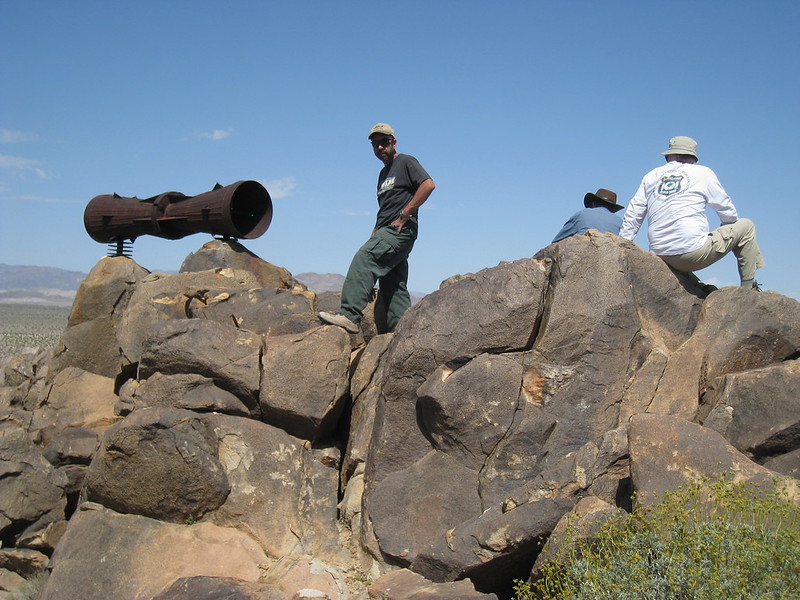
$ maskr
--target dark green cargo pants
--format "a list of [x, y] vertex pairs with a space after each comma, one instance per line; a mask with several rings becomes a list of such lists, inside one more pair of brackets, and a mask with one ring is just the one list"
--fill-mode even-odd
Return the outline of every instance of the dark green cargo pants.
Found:
[[410, 295], [407, 288], [408, 272], [408, 258], [417, 236], [416, 227], [405, 226], [400, 233], [393, 227], [384, 227], [379, 229], [362, 245], [353, 258], [342, 289], [340, 312], [359, 325], [364, 309], [369, 302], [376, 280], [380, 285], [380, 293], [387, 312], [387, 324], [389, 331], [393, 331], [403, 313], [411, 306]]

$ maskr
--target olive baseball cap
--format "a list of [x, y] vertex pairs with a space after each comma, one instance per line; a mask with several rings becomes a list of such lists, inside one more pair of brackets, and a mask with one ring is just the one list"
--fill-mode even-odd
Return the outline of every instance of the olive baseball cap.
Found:
[[669, 149], [661, 153], [664, 155], [689, 155], [698, 158], [697, 153], [698, 143], [693, 139], [686, 136], [674, 136], [669, 141]]
[[395, 138], [395, 133], [393, 129], [389, 124], [383, 123], [378, 123], [370, 129], [368, 138], [370, 138], [375, 134], [379, 134]]

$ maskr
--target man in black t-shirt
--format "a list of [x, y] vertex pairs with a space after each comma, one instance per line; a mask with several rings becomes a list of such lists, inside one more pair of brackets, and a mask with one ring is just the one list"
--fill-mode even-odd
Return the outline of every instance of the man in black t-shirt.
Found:
[[378, 177], [377, 195], [379, 208], [372, 236], [357, 252], [353, 258], [342, 289], [339, 313], [319, 312], [319, 316], [324, 322], [342, 327], [351, 333], [357, 333], [364, 309], [369, 302], [376, 281], [380, 281], [380, 293], [387, 312], [387, 324], [389, 331], [393, 331], [402, 315], [411, 305], [407, 284], [408, 276], [408, 258], [417, 236], [419, 207], [425, 202], [435, 188], [433, 180], [413, 156], [396, 153], [396, 141], [394, 131], [388, 124], [378, 123], [370, 131], [369, 136], [375, 155], [385, 164]]

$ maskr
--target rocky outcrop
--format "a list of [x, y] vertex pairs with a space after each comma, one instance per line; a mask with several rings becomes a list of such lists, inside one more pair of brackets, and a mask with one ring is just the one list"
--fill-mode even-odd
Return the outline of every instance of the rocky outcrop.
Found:
[[[675, 417], [646, 414], [640, 414], [632, 418], [629, 433], [629, 447], [631, 462], [631, 477], [637, 493], [637, 501], [644, 504], [650, 503], [665, 493], [700, 477], [712, 480], [731, 474], [735, 480], [751, 480], [763, 487], [775, 485], [776, 473], [747, 459], [716, 432]], [[788, 479], [781, 482], [790, 496], [800, 499], [800, 489], [796, 480]]]
[[286, 595], [278, 588], [273, 585], [247, 581], [231, 577], [196, 576], [179, 578], [165, 591], [155, 596], [152, 600], [290, 600], [291, 596]]
[[0, 418], [0, 461], [3, 485], [0, 489], [0, 531], [5, 539], [25, 536], [42, 529], [52, 523], [63, 519], [66, 506], [66, 491], [68, 480], [65, 474], [49, 463], [43, 454], [41, 448], [36, 446], [29, 436], [24, 423], [9, 413]]
[[727, 374], [716, 379], [704, 396], [701, 423], [723, 435], [735, 448], [767, 467], [795, 478], [800, 477], [800, 374], [800, 360], [789, 360], [762, 368]]
[[726, 475], [765, 483], [780, 478], [795, 497], [800, 466], [800, 304], [776, 293], [724, 288], [710, 293], [694, 279], [671, 271], [661, 260], [616, 236], [592, 232], [545, 247], [537, 255], [453, 278], [409, 309], [393, 334], [382, 334], [379, 297], [358, 336], [318, 322], [316, 310], [336, 308], [336, 295], [311, 293], [286, 270], [260, 260], [235, 242], [214, 240], [186, 259], [179, 274], [151, 274], [126, 257], [101, 259], [81, 286], [60, 345], [51, 352], [15, 357], [4, 365], [0, 390], [0, 540], [0, 568], [12, 588], [50, 561], [39, 599], [329, 598], [333, 599], [508, 598], [513, 580], [535, 574], [556, 546], [566, 519], [580, 519], [588, 529], [605, 516], [647, 501], [694, 478]]
[[215, 239], [204, 244], [198, 251], [187, 256], [180, 268], [181, 273], [212, 271], [225, 268], [248, 272], [256, 278], [258, 288], [269, 290], [293, 290], [302, 291], [307, 289], [305, 285], [296, 280], [290, 272], [284, 268], [270, 264], [254, 254], [237, 241]]
[[151, 598], [181, 578], [196, 576], [227, 577], [255, 583], [261, 575], [259, 558], [264, 552], [249, 535], [235, 529], [217, 526], [211, 523], [199, 523], [192, 526], [169, 523], [134, 514], [122, 514], [86, 502], [74, 515], [52, 558], [53, 571], [40, 592], [41, 598]]
[[369, 600], [449, 600], [453, 599], [468, 600], [497, 600], [497, 595], [476, 592], [468, 582], [464, 581], [449, 583], [432, 583], [420, 575], [406, 569], [401, 569], [384, 576], [369, 589]]

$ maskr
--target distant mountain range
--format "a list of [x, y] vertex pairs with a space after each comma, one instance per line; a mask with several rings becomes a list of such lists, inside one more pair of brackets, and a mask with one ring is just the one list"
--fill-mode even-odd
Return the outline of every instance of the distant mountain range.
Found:
[[[8, 265], [0, 262], [0, 304], [25, 304], [63, 306], [71, 305], [78, 287], [88, 274], [51, 267]], [[343, 275], [334, 273], [323, 274], [308, 272], [293, 276], [314, 292], [340, 291], [345, 278]], [[412, 302], [416, 302], [426, 294], [411, 292]]]
[[342, 274], [331, 273], [322, 274], [310, 272], [307, 272], [294, 275], [295, 279], [302, 283], [311, 290], [317, 293], [328, 291], [333, 291], [340, 292], [345, 278]]
[[76, 290], [88, 273], [70, 271], [52, 267], [26, 266], [9, 265], [0, 263], [0, 290], [23, 289], [47, 289]]
[[[340, 292], [345, 279], [344, 275], [332, 273], [321, 274], [310, 272], [294, 275], [295, 279], [302, 283], [311, 290], [317, 293], [329, 291]], [[425, 293], [410, 291], [412, 305], [424, 297]]]
[[76, 292], [80, 284], [86, 277], [86, 273], [72, 271], [51, 267], [8, 265], [0, 263], [0, 304], [28, 304], [39, 305], [68, 306], [72, 304]]

